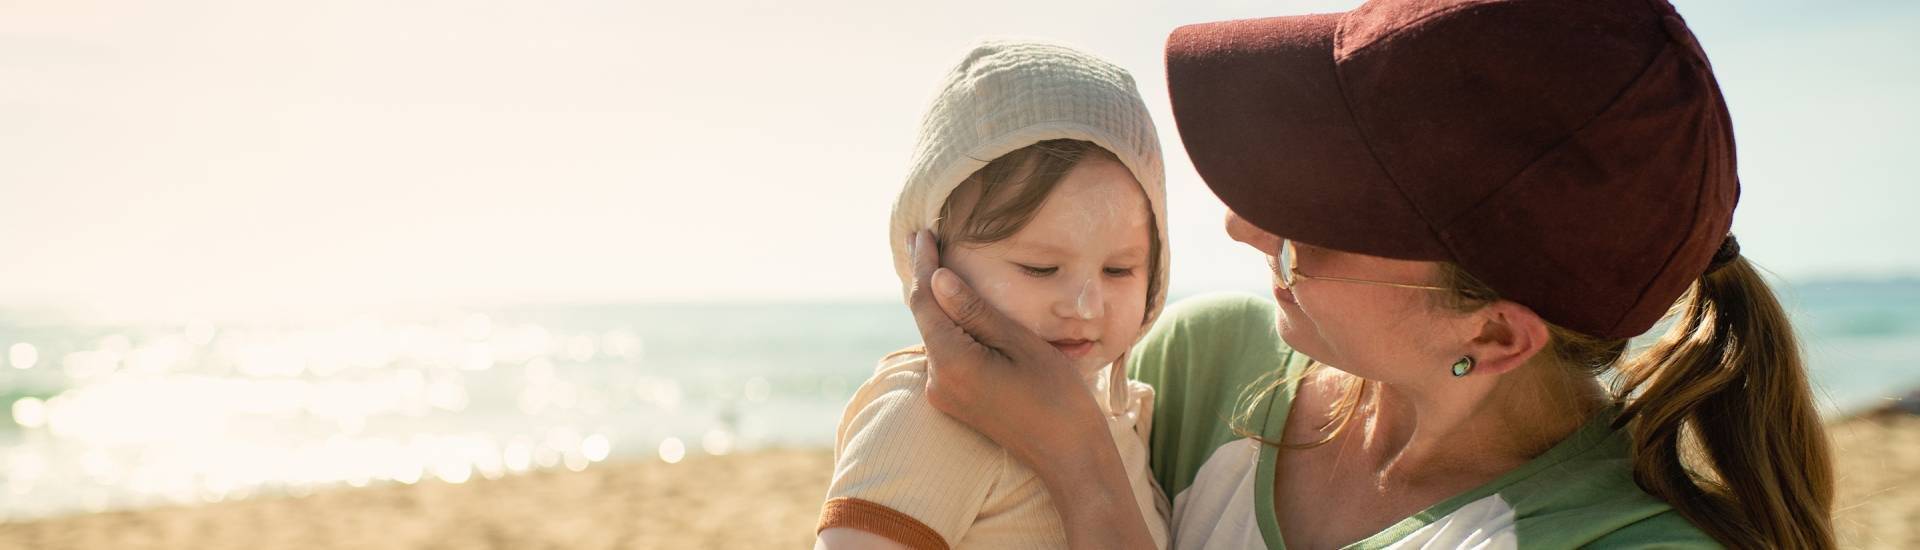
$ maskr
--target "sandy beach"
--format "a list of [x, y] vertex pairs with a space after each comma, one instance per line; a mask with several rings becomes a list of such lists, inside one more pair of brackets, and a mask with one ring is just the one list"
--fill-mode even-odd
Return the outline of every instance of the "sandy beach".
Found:
[[548, 470], [490, 480], [478, 478], [458, 485], [434, 480], [415, 484], [327, 490], [303, 497], [270, 497], [198, 506], [116, 511], [0, 525], [0, 548], [9, 549], [353, 549], [379, 550], [424, 549], [800, 548], [812, 545], [812, 529], [832, 466], [830, 450], [770, 450], [726, 456], [691, 456], [676, 465], [653, 460], [599, 463], [581, 472]]
[[1829, 430], [1834, 443], [1837, 496], [1836, 527], [1842, 546], [1852, 548], [1920, 548], [1920, 416], [1891, 413], [1865, 416], [1832, 425]]
[[[828, 450], [762, 450], [725, 456], [695, 456], [675, 465], [652, 460], [612, 461], [577, 472], [557, 470], [455, 484], [439, 482], [325, 490], [303, 497], [266, 497], [208, 505], [119, 511], [0, 524], [0, 549], [196, 549], [309, 548], [313, 549], [730, 548], [801, 548], [811, 545], [813, 523], [832, 463]], [[1832, 426], [1839, 481], [1839, 526], [1842, 545], [1852, 548], [1907, 548], [1920, 546], [1920, 416], [1888, 414], [1852, 419]]]

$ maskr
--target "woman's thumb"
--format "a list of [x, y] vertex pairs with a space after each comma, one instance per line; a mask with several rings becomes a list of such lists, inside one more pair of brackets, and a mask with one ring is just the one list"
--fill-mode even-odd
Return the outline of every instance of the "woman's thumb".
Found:
[[981, 344], [1007, 355], [1013, 355], [1013, 351], [1032, 344], [1037, 339], [986, 301], [949, 269], [940, 269], [933, 276], [932, 287], [935, 300], [954, 323]]

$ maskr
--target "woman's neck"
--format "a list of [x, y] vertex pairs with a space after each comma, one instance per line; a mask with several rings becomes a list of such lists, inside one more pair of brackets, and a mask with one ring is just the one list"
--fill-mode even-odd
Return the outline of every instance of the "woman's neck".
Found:
[[1510, 470], [1539, 455], [1580, 428], [1607, 400], [1605, 391], [1596, 379], [1555, 364], [1530, 364], [1502, 375], [1444, 379], [1438, 384], [1411, 387], [1375, 384], [1377, 390], [1366, 398], [1351, 427], [1361, 456], [1382, 485], [1416, 484], [1435, 475], [1496, 475]]

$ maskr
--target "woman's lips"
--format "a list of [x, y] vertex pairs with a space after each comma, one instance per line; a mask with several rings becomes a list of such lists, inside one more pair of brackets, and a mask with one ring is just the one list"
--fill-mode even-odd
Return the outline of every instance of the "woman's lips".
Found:
[[1048, 342], [1070, 358], [1079, 358], [1091, 354], [1094, 348], [1094, 341], [1079, 339], [1067, 339], [1063, 340], [1055, 340]]
[[1285, 303], [1297, 303], [1295, 300], [1293, 295], [1290, 290], [1275, 286], [1273, 290], [1276, 300]]

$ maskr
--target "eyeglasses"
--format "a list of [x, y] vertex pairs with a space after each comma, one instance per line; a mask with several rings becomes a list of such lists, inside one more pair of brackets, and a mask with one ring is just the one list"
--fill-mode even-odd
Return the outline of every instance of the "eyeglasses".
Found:
[[1451, 291], [1452, 289], [1435, 286], [1410, 284], [1327, 276], [1310, 276], [1298, 270], [1294, 243], [1289, 239], [1282, 239], [1275, 267], [1282, 289], [1291, 290], [1299, 279], [1310, 279], [1345, 282], [1421, 290], [1440, 291]]

